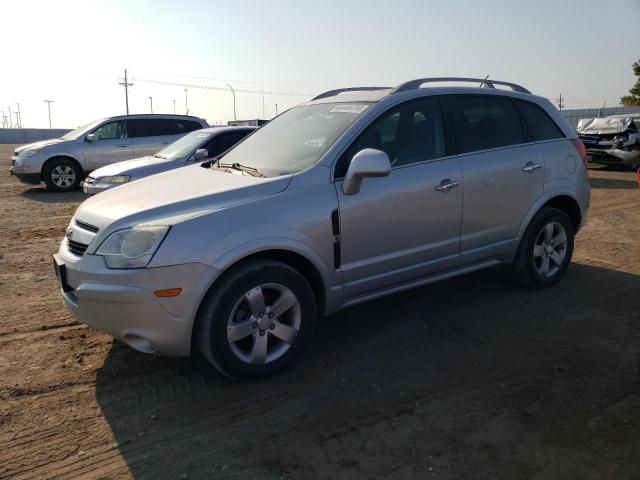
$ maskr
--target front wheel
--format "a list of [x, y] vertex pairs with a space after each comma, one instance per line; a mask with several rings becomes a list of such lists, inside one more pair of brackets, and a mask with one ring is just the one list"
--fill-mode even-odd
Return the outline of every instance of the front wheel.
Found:
[[519, 283], [536, 288], [541, 288], [553, 285], [561, 279], [570, 264], [574, 246], [574, 228], [571, 220], [565, 212], [557, 208], [545, 207], [534, 216], [523, 236], [511, 268], [512, 277]]
[[50, 161], [46, 166], [43, 172], [43, 179], [49, 191], [66, 192], [71, 191], [77, 188], [82, 178], [82, 173], [80, 168], [74, 161], [67, 158], [59, 158]]
[[307, 280], [296, 270], [284, 263], [265, 259], [253, 261], [237, 268], [221, 278], [207, 295], [198, 313], [196, 334], [200, 349], [204, 355], [219, 371], [233, 378], [256, 378], [269, 376], [279, 372], [296, 359], [308, 342], [315, 328], [317, 311], [314, 294]]

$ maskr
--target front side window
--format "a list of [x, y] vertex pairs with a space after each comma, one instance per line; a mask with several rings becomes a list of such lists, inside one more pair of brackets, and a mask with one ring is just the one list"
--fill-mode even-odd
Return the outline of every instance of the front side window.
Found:
[[210, 143], [208, 149], [209, 153], [209, 157], [217, 156], [223, 153], [232, 147], [251, 132], [250, 130], [243, 130], [239, 131], [232, 131], [219, 133]]
[[562, 138], [566, 137], [562, 131], [542, 108], [529, 102], [518, 101], [516, 104], [526, 124], [530, 137], [530, 141], [541, 141]]
[[113, 121], [115, 122], [110, 122], [103, 125], [98, 128], [93, 132], [96, 136], [97, 140], [124, 139], [127, 138], [126, 123], [123, 121]]
[[438, 101], [435, 97], [416, 101], [411, 101], [391, 109], [376, 120], [364, 130], [339, 160], [336, 166], [335, 178], [343, 178], [352, 159], [357, 153], [366, 148], [371, 148], [383, 151], [388, 155], [392, 167], [402, 166], [443, 157], [446, 151], [443, 121]]
[[524, 143], [524, 136], [520, 120], [515, 107], [510, 99], [491, 95], [453, 95], [446, 97], [452, 117], [458, 153], [465, 153], [509, 146]]
[[364, 113], [370, 104], [361, 103], [327, 103], [297, 106], [287, 111], [266, 124], [223, 156], [221, 162], [228, 164], [237, 164], [257, 170], [261, 174], [267, 176], [275, 176], [296, 173], [306, 169], [315, 164], [357, 118]]

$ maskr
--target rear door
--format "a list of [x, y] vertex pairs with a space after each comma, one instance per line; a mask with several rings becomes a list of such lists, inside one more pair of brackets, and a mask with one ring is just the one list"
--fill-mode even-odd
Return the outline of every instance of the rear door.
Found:
[[[462, 174], [458, 158], [449, 154], [440, 103], [437, 98], [431, 97], [417, 101], [411, 101], [389, 110], [364, 130], [338, 162], [335, 173], [339, 208], [340, 236], [340, 267], [343, 271], [344, 293], [347, 298], [353, 298], [421, 278], [454, 267], [458, 262], [462, 200], [460, 184]], [[364, 148], [373, 148], [387, 152], [393, 168], [387, 178], [365, 178], [359, 192], [353, 195], [344, 195], [342, 188], [342, 179], [353, 156]]]
[[117, 162], [132, 159], [133, 157], [133, 143], [128, 134], [127, 127], [127, 122], [123, 120], [118, 120], [105, 123], [90, 133], [96, 134], [96, 141], [84, 141], [84, 151], [85, 169], [89, 172], [106, 165]]
[[451, 95], [446, 97], [454, 128], [456, 143], [464, 178], [464, 198], [461, 239], [461, 254], [463, 263], [471, 263], [501, 256], [514, 246], [519, 229], [527, 213], [534, 202], [543, 192], [545, 175], [544, 159], [540, 149], [529, 139], [515, 105], [511, 98], [495, 95], [471, 95]]

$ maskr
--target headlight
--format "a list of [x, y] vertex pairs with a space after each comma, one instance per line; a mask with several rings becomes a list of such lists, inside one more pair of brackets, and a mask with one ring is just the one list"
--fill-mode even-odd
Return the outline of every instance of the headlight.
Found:
[[37, 148], [33, 148], [21, 151], [18, 155], [20, 157], [30, 157], [35, 155], [44, 147], [35, 147]]
[[139, 226], [114, 232], [105, 240], [97, 251], [97, 255], [103, 256], [106, 264], [108, 268], [116, 269], [143, 268], [147, 266], [156, 251], [168, 232], [170, 227], [166, 226]]
[[129, 182], [131, 177], [127, 175], [118, 175], [114, 176], [109, 176], [101, 177], [96, 179], [95, 183], [100, 184], [120, 184]]

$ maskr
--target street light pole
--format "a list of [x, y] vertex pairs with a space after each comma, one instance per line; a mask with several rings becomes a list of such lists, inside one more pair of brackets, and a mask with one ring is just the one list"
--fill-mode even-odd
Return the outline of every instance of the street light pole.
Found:
[[47, 103], [48, 111], [49, 126], [50, 130], [52, 128], [50, 104], [54, 102], [53, 100], [46, 100], [45, 98], [44, 102]]
[[173, 100], [173, 113], [176, 114], [176, 102], [175, 98], [171, 100]]
[[227, 84], [227, 85], [230, 89], [232, 91], [233, 97], [233, 104], [234, 116], [234, 120], [237, 120], [236, 113], [236, 99], [235, 92], [231, 85]]
[[153, 113], [153, 101], [152, 96], [149, 96], [148, 98], [150, 101], [150, 108], [152, 115]]
[[185, 87], [184, 91], [185, 95], [185, 114], [187, 115], [189, 114], [188, 101], [188, 97], [187, 90]]

